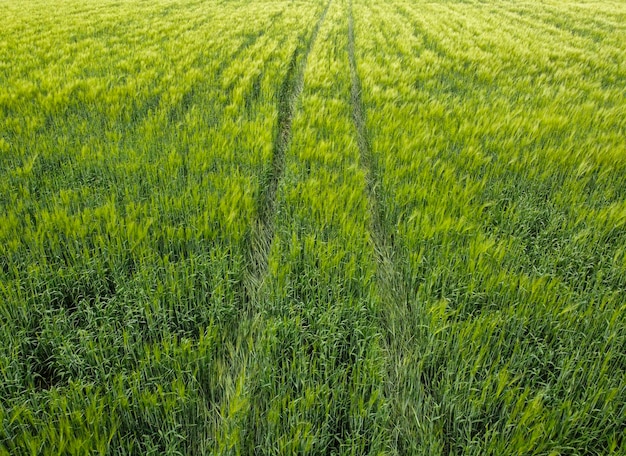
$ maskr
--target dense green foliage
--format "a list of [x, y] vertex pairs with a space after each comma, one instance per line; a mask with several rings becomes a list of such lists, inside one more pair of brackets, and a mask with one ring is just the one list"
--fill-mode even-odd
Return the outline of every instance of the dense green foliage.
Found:
[[91, 0], [0, 0], [0, 361], [0, 454], [261, 454], [584, 455], [626, 454], [626, 9], [621, 2], [493, 2], [334, 0], [291, 1]]

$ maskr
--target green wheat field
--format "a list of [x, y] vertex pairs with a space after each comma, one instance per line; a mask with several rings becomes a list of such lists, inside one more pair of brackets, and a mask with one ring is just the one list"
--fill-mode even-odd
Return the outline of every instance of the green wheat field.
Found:
[[619, 0], [148, 0], [0, 0], [0, 455], [626, 455], [626, 2]]

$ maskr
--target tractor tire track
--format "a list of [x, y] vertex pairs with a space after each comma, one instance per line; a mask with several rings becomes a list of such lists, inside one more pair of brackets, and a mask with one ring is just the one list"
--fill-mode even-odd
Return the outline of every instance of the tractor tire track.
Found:
[[285, 165], [285, 156], [292, 137], [292, 124], [296, 109], [296, 104], [304, 86], [304, 77], [307, 61], [332, 0], [329, 0], [308, 37], [301, 35], [300, 40], [291, 57], [286, 74], [278, 93], [278, 117], [274, 137], [271, 161], [261, 178], [256, 217], [250, 222], [250, 230], [245, 239], [244, 254], [244, 268], [241, 280], [238, 285], [237, 296], [239, 303], [239, 317], [232, 332], [236, 337], [228, 341], [228, 349], [231, 354], [228, 379], [224, 388], [224, 396], [216, 408], [217, 413], [214, 425], [217, 452], [221, 454], [232, 446], [233, 434], [249, 410], [241, 410], [234, 414], [229, 412], [239, 408], [231, 405], [248, 400], [247, 384], [250, 377], [250, 370], [254, 371], [256, 356], [257, 341], [263, 332], [263, 319], [257, 312], [263, 291], [262, 286], [267, 269], [270, 250], [274, 236], [278, 186], [282, 177]]
[[361, 82], [358, 74], [355, 53], [354, 23], [352, 9], [352, 2], [350, 2], [348, 17], [348, 50], [350, 63], [351, 81], [351, 93], [352, 115], [357, 134], [357, 143], [360, 153], [361, 166], [366, 176], [366, 185], [370, 213], [372, 217], [371, 233], [379, 266], [379, 280], [388, 290], [384, 290], [384, 294], [389, 296], [388, 291], [394, 297], [394, 301], [399, 302], [406, 299], [406, 293], [400, 276], [395, 267], [393, 259], [394, 255], [393, 248], [391, 244], [391, 236], [385, 228], [380, 194], [378, 190], [381, 181], [378, 171], [376, 161], [372, 155], [370, 142], [366, 124], [366, 112], [362, 98], [362, 91]]
[[285, 160], [285, 155], [291, 141], [292, 133], [292, 124], [298, 99], [304, 86], [304, 75], [307, 63], [308, 57], [315, 42], [320, 28], [323, 23], [332, 0], [329, 0], [317, 21], [308, 39], [300, 38], [300, 42], [292, 54], [288, 69], [278, 94], [278, 114], [277, 125], [274, 138], [271, 163], [262, 177], [260, 185], [261, 190], [257, 203], [257, 217], [251, 224], [250, 232], [247, 241], [247, 249], [246, 268], [243, 279], [243, 306], [247, 311], [256, 302], [260, 286], [268, 264], [268, 257], [275, 231], [276, 197], [278, 186], [284, 172]]
[[378, 290], [379, 312], [384, 348], [387, 354], [387, 380], [384, 386], [384, 394], [391, 407], [392, 445], [399, 449], [403, 449], [415, 430], [407, 428], [419, 427], [423, 417], [432, 409], [435, 399], [428, 387], [429, 381], [422, 381], [418, 386], [406, 382], [406, 374], [397, 367], [406, 364], [406, 322], [411, 312], [409, 300], [409, 288], [402, 275], [402, 270], [395, 264], [402, 259], [394, 239], [394, 233], [390, 232], [385, 221], [382, 199], [379, 190], [382, 180], [377, 167], [377, 161], [373, 155], [367, 125], [366, 111], [362, 97], [362, 85], [357, 69], [352, 1], [350, 1], [348, 15], [348, 44], [351, 78], [351, 100], [354, 124], [356, 129], [361, 165], [366, 177], [366, 188], [371, 218], [371, 234], [377, 265], [376, 281]]

